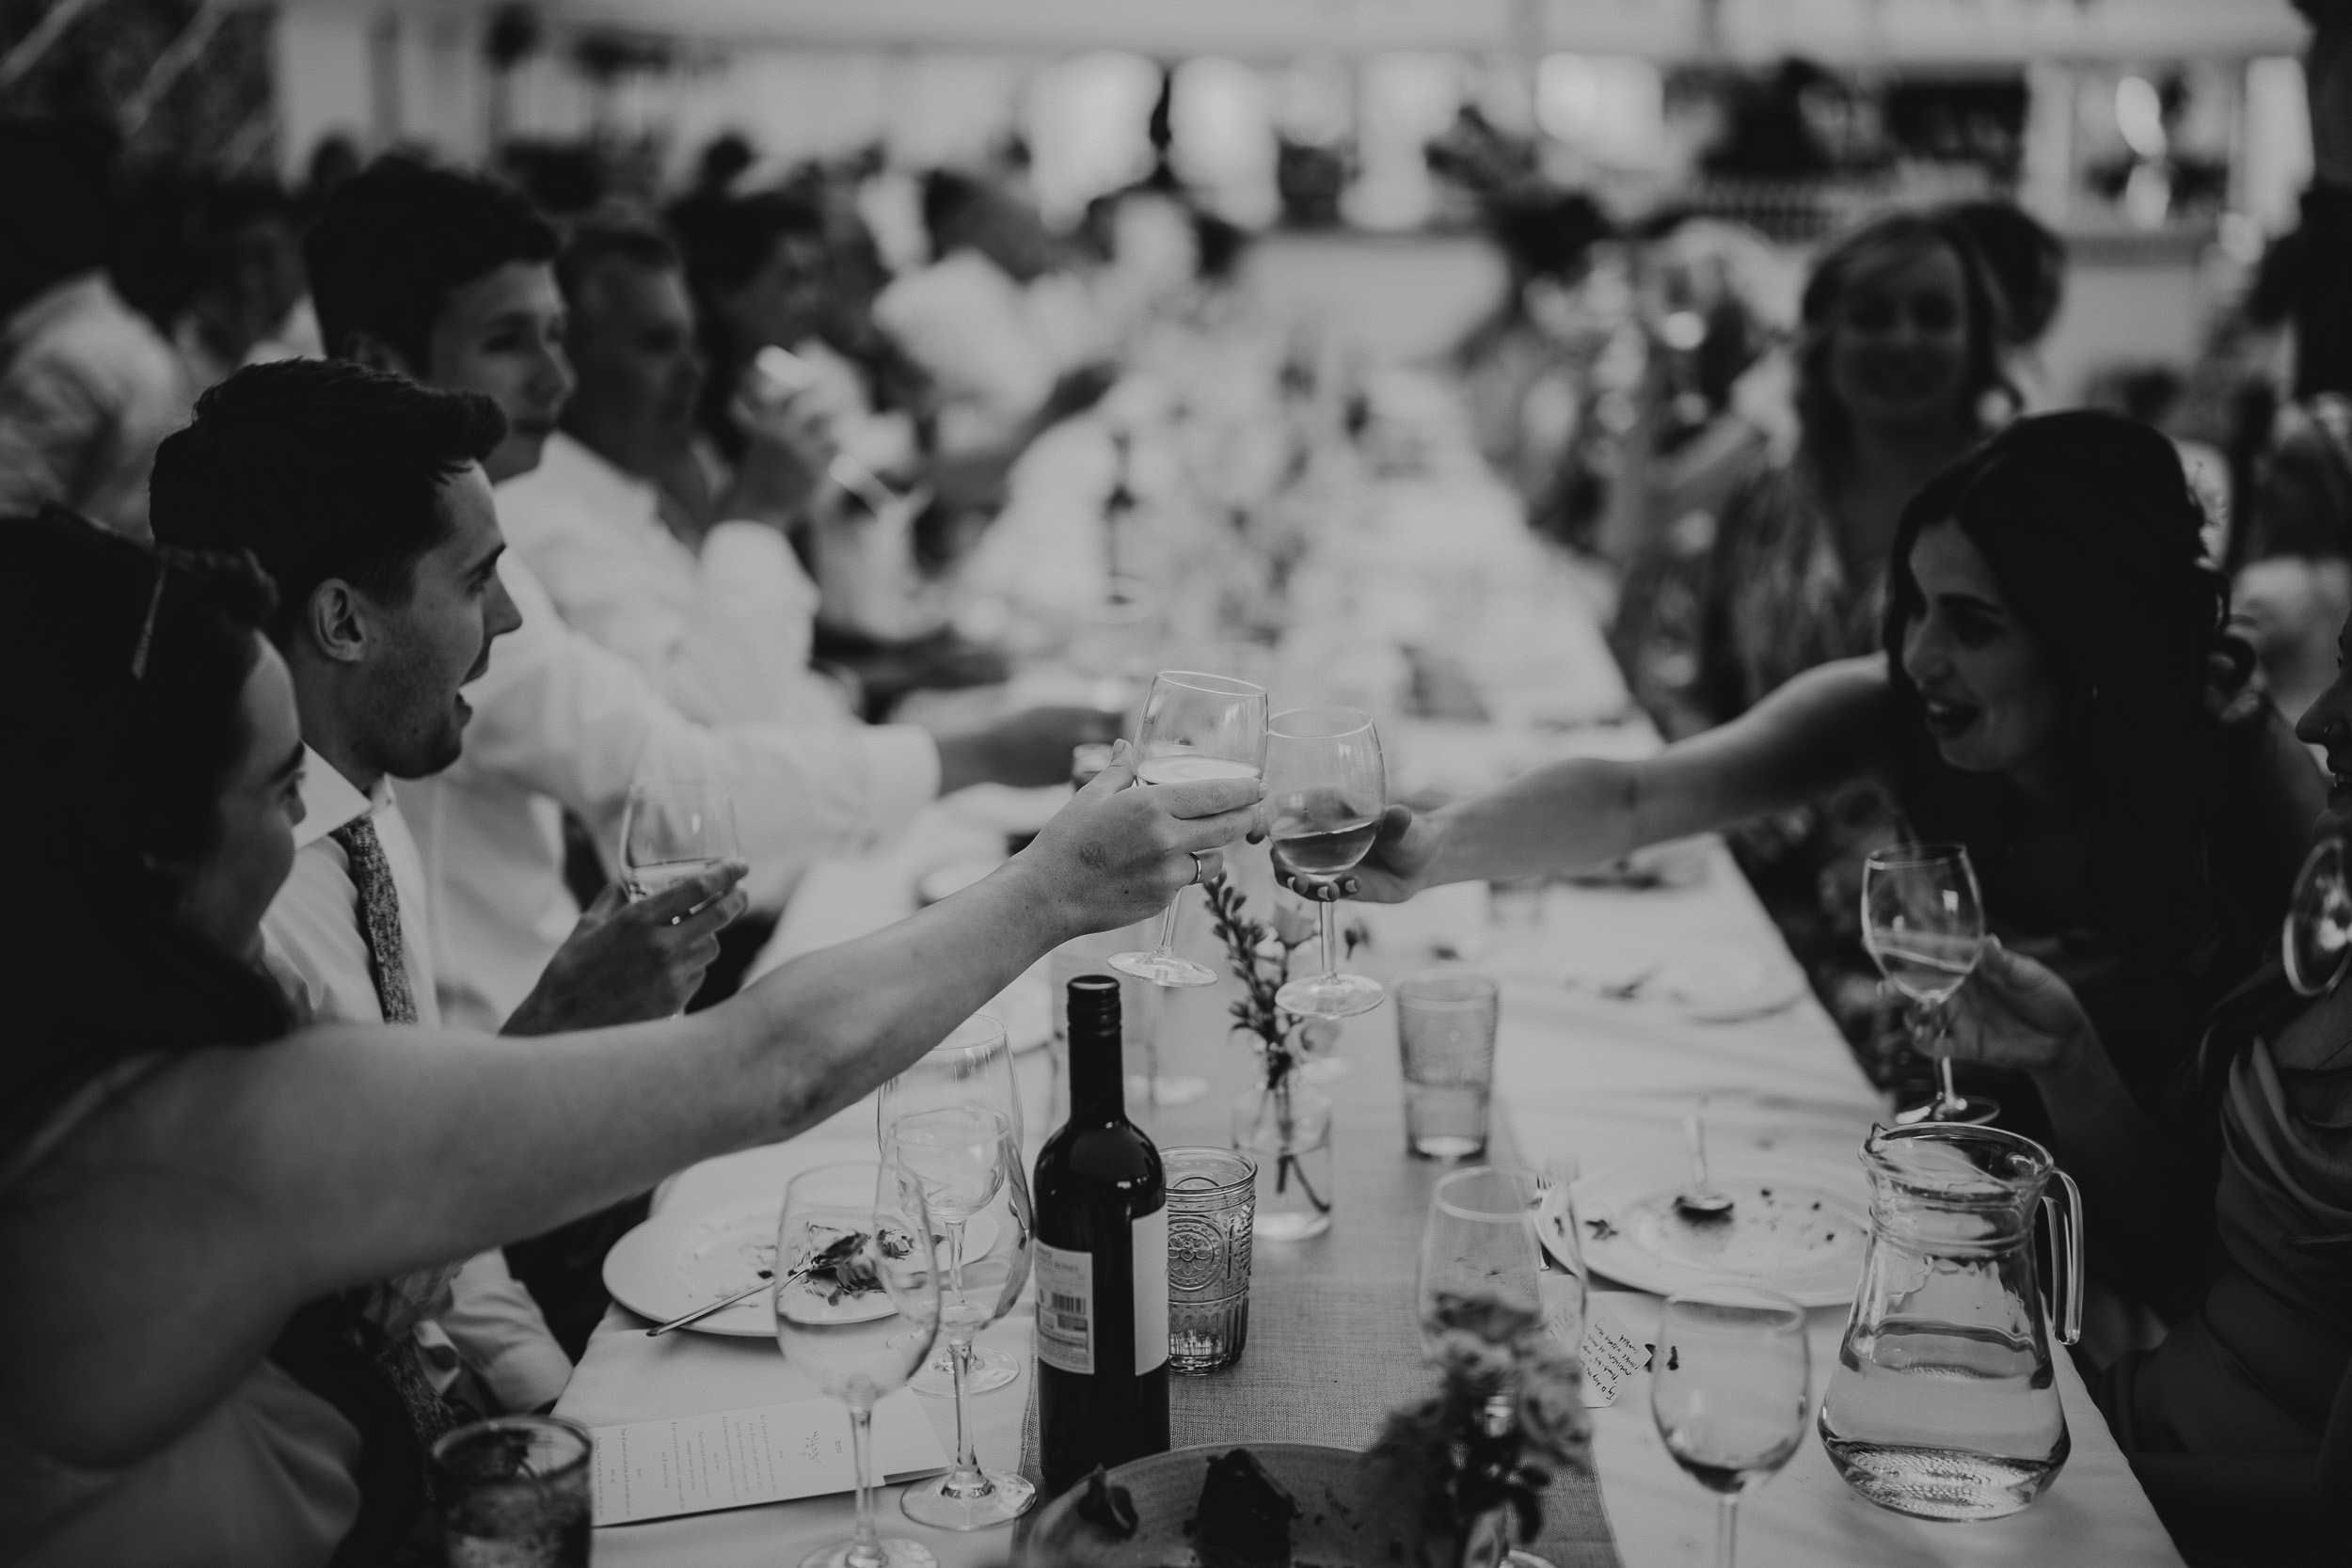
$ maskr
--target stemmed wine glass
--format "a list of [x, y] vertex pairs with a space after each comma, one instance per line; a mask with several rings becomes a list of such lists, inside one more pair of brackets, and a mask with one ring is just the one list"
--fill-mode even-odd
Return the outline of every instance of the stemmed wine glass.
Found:
[[943, 1290], [944, 1369], [930, 1363], [914, 1381], [917, 1390], [941, 1370], [956, 1402], [958, 1436], [955, 1467], [939, 1481], [908, 1490], [900, 1505], [911, 1518], [948, 1529], [971, 1529], [1017, 1517], [1035, 1498], [1033, 1484], [1018, 1475], [980, 1470], [967, 1406], [970, 1393], [1004, 1386], [1018, 1370], [1009, 1356], [976, 1349], [975, 1335], [1008, 1311], [1026, 1280], [1033, 1215], [1026, 1180], [1019, 1099], [1001, 1026], [986, 1015], [977, 1015], [883, 1088], [879, 1098], [879, 1132], [884, 1158], [911, 1170], [923, 1184], [928, 1207], [946, 1232], [949, 1276]]
[[1542, 1323], [1544, 1315], [1537, 1277], [1542, 1268], [1536, 1224], [1546, 1184], [1534, 1172], [1497, 1166], [1474, 1166], [1450, 1173], [1437, 1183], [1424, 1225], [1416, 1288], [1423, 1348], [1434, 1353], [1447, 1333], [1466, 1332], [1489, 1340], [1507, 1337], [1497, 1330], [1523, 1331]]
[[[1957, 844], [1906, 844], [1870, 854], [1866, 863], [1861, 898], [1865, 946], [1888, 980], [1912, 1001], [1911, 1024], [1915, 1039], [1947, 1026], [1944, 1006], [1979, 962], [1986, 924], [1977, 879], [1965, 847]], [[1984, 1123], [1998, 1115], [1998, 1104], [1985, 1096], [1966, 1097], [1956, 1092], [1950, 1058], [1937, 1057], [1938, 1094], [1926, 1105], [1899, 1113], [1899, 1122]]]
[[[1360, 861], [1375, 838], [1386, 804], [1384, 766], [1377, 734], [1370, 716], [1356, 708], [1329, 706], [1294, 709], [1275, 717], [1268, 728], [1266, 746], [1267, 810], [1274, 856], [1297, 880], [1317, 884], [1320, 894]], [[1336, 1020], [1376, 1008], [1386, 993], [1382, 985], [1364, 975], [1340, 973], [1333, 953], [1333, 900], [1318, 895], [1322, 973], [1286, 984], [1277, 992], [1276, 1003], [1289, 1013]]]
[[1738, 1285], [1713, 1285], [1677, 1293], [1665, 1300], [1651, 1362], [1652, 1415], [1670, 1456], [1696, 1480], [1720, 1497], [1716, 1568], [1735, 1568], [1737, 1501], [1746, 1490], [1777, 1473], [1796, 1451], [1804, 1433], [1809, 1402], [1810, 1354], [1804, 1308], [1782, 1295]]
[[929, 1353], [940, 1327], [941, 1293], [938, 1256], [921, 1181], [895, 1164], [864, 1163], [823, 1165], [799, 1174], [787, 1184], [780, 1227], [773, 1298], [778, 1341], [786, 1358], [849, 1408], [853, 1438], [856, 1519], [853, 1537], [808, 1555], [800, 1568], [937, 1568], [933, 1553], [916, 1542], [878, 1536], [872, 1509], [871, 1416], [877, 1401], [902, 1386]]
[[[1191, 672], [1163, 671], [1155, 677], [1143, 712], [1136, 742], [1138, 782], [1150, 785], [1223, 779], [1261, 778], [1266, 756], [1268, 699], [1263, 688], [1229, 677]], [[1173, 937], [1181, 892], [1165, 912], [1158, 945], [1150, 952], [1121, 952], [1107, 960], [1115, 969], [1162, 986], [1194, 987], [1216, 984], [1217, 973], [1173, 951]]]
[[[891, 1122], [914, 1111], [965, 1105], [995, 1110], [1009, 1118], [1015, 1150], [1025, 1148], [1025, 1137], [1021, 1097], [1005, 1030], [999, 1021], [985, 1013], [968, 1019], [924, 1056], [883, 1084], [877, 1096], [878, 1149], [885, 1144]], [[987, 1393], [1009, 1385], [1019, 1377], [1019, 1361], [1002, 1351], [975, 1346], [965, 1382], [970, 1394]], [[944, 1333], [941, 1344], [910, 1384], [917, 1393], [941, 1398], [954, 1393], [954, 1351]], [[1009, 1180], [1018, 1187], [1024, 1220], [1031, 1212], [1025, 1159], [1017, 1154], [1009, 1167]]]
[[624, 816], [621, 843], [622, 881], [631, 901], [645, 899], [688, 878], [716, 869], [724, 861], [739, 856], [735, 806], [727, 793], [697, 783], [641, 783], [628, 789]]

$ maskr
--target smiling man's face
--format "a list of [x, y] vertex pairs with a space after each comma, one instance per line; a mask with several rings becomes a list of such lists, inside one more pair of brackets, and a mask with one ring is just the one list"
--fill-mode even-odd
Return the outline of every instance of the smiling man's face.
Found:
[[549, 264], [516, 260], [451, 291], [433, 325], [423, 380], [437, 388], [483, 392], [498, 402], [509, 423], [508, 436], [485, 462], [487, 478], [493, 485], [535, 467], [575, 381], [564, 349], [566, 309]]

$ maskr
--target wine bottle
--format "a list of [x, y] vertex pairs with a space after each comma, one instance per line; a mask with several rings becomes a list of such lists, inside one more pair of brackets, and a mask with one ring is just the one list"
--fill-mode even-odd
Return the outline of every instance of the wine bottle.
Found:
[[1047, 1491], [1058, 1494], [1101, 1465], [1115, 1465], [1168, 1449], [1167, 1213], [1161, 1160], [1153, 1144], [1126, 1117], [1120, 989], [1112, 975], [1089, 974], [1069, 981], [1067, 1000], [1071, 1117], [1047, 1139], [1036, 1164], [1037, 1393], [1041, 1463]]

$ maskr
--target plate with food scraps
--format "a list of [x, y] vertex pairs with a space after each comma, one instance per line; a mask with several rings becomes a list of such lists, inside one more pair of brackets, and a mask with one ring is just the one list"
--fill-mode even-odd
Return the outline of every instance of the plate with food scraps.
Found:
[[[760, 1271], [773, 1269], [781, 1199], [742, 1199], [684, 1213], [659, 1212], [626, 1234], [608, 1253], [602, 1272], [606, 1287], [624, 1307], [655, 1323], [668, 1322], [754, 1284]], [[796, 1320], [838, 1323], [872, 1321], [896, 1310], [881, 1292], [841, 1291], [839, 1302], [821, 1300], [835, 1291], [832, 1283], [814, 1295], [803, 1287], [796, 1294]], [[691, 1330], [731, 1337], [771, 1338], [776, 1330], [771, 1295], [755, 1294], [687, 1326]], [[994, 1239], [996, 1220], [984, 1212], [966, 1224], [963, 1244], [967, 1257], [984, 1253]], [[803, 1315], [821, 1310], [818, 1319]]]
[[1687, 1164], [1599, 1171], [1575, 1183], [1573, 1193], [1583, 1259], [1592, 1270], [1637, 1289], [1665, 1294], [1699, 1285], [1733, 1280], [1776, 1291], [1809, 1307], [1851, 1303], [1869, 1232], [1867, 1194], [1859, 1170], [1848, 1175], [1830, 1165], [1770, 1160], [1718, 1159], [1709, 1163], [1713, 1186], [1735, 1200], [1729, 1213], [1713, 1218], [1686, 1215], [1674, 1201], [1691, 1183]]

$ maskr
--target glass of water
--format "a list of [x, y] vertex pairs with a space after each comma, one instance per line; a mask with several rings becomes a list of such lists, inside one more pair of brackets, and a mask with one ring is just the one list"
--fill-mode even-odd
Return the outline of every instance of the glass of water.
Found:
[[1664, 1302], [1651, 1365], [1653, 1416], [1665, 1446], [1678, 1465], [1720, 1497], [1717, 1568], [1735, 1568], [1737, 1501], [1745, 1491], [1775, 1475], [1795, 1452], [1805, 1430], [1809, 1400], [1810, 1358], [1804, 1308], [1783, 1295], [1744, 1286], [1714, 1285], [1677, 1293]]
[[1407, 977], [1397, 986], [1398, 1032], [1404, 1079], [1406, 1134], [1409, 1152], [1421, 1158], [1454, 1160], [1476, 1158], [1486, 1151], [1499, 1010], [1499, 987], [1490, 977], [1458, 971], [1432, 971]]
[[592, 1503], [590, 1465], [594, 1447], [588, 1431], [573, 1421], [549, 1416], [519, 1415], [475, 1422], [451, 1432], [434, 1443], [431, 1456], [440, 1500], [446, 1560], [455, 1568], [525, 1562], [553, 1568], [587, 1568], [590, 1559]]

